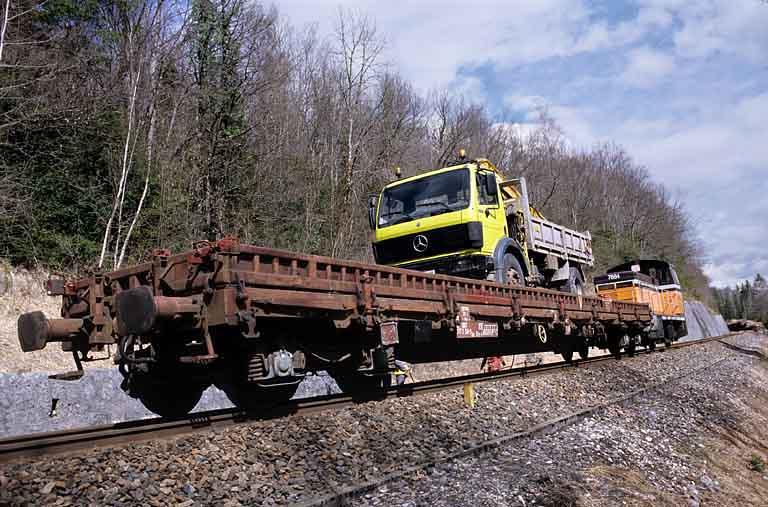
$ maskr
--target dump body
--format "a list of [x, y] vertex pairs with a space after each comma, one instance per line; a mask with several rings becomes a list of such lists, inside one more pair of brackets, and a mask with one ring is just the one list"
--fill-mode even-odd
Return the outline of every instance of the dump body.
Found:
[[47, 342], [58, 341], [79, 360], [85, 360], [89, 351], [116, 343], [120, 352], [117, 358], [129, 392], [156, 411], [159, 389], [171, 389], [163, 403], [194, 387], [190, 400], [202, 387], [215, 383], [240, 404], [243, 392], [266, 385], [293, 386], [309, 371], [325, 370], [349, 387], [394, 370], [394, 359], [410, 362], [429, 362], [572, 348], [578, 343], [605, 347], [611, 339], [642, 334], [654, 319], [648, 304], [612, 301], [603, 298], [572, 295], [548, 289], [518, 287], [245, 245], [229, 238], [211, 243], [199, 242], [194, 250], [173, 255], [166, 251], [156, 251], [150, 262], [73, 281], [50, 281], [49, 293], [63, 296], [62, 319], [47, 319], [38, 311], [19, 317], [19, 338], [24, 351], [40, 350]]
[[518, 178], [500, 182], [500, 188], [505, 207], [509, 210], [506, 214], [517, 213], [521, 214], [526, 230], [532, 232], [524, 236], [529, 251], [545, 256], [549, 254], [565, 261], [570, 261], [577, 265], [594, 266], [594, 258], [591, 246], [591, 236], [589, 232], [579, 232], [565, 227], [548, 220], [529, 204], [527, 185], [525, 178]]

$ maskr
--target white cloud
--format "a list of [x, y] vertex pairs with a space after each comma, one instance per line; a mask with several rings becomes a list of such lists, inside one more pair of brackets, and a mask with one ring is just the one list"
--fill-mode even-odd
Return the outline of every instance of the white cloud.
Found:
[[698, 96], [699, 104], [694, 111], [674, 117], [670, 114], [675, 107], [674, 101], [664, 103], [667, 109], [655, 112], [650, 120], [626, 119], [617, 123], [611, 122], [608, 132], [642, 159], [663, 180], [673, 184], [683, 184], [694, 174], [704, 180], [723, 182], [734, 181], [742, 172], [761, 168], [768, 172], [768, 146], [762, 126], [768, 115], [768, 93], [732, 101], [726, 97], [711, 98], [706, 96]]
[[757, 273], [763, 274], [768, 272], [768, 260], [764, 259], [759, 259], [755, 261], [742, 262], [706, 263], [703, 267], [704, 273], [710, 278], [713, 286], [722, 288], [728, 286], [732, 287], [747, 280], [752, 281]]
[[524, 118], [527, 120], [526, 125], [536, 125], [539, 118], [540, 113], [544, 113], [553, 119], [563, 130], [566, 143], [572, 148], [584, 147], [594, 144], [599, 138], [593, 127], [589, 117], [595, 113], [592, 109], [571, 107], [547, 101], [544, 97], [536, 95], [525, 95], [511, 94], [504, 97], [503, 101], [505, 106], [517, 111], [528, 111]]
[[664, 52], [645, 47], [640, 47], [629, 52], [628, 57], [628, 64], [619, 79], [628, 85], [640, 88], [648, 88], [656, 85], [669, 75], [675, 70], [675, 65], [674, 58], [670, 55]]
[[510, 94], [505, 96], [503, 100], [506, 107], [510, 108], [515, 111], [527, 111], [529, 116], [532, 117], [535, 111], [548, 105], [547, 100], [543, 97], [539, 95], [532, 95]]
[[640, 12], [638, 19], [644, 17], [662, 22], [666, 19], [676, 18], [682, 27], [674, 33], [673, 41], [677, 55], [684, 58], [702, 59], [719, 52], [737, 56], [754, 61], [766, 61], [768, 42], [768, 9], [763, 1], [756, 0], [640, 0]]
[[424, 0], [417, 2], [378, 2], [371, 0], [339, 0], [333, 4], [312, 0], [282, 0], [277, 4], [280, 11], [296, 25], [317, 24], [319, 34], [331, 35], [338, 17], [338, 8], [352, 9], [375, 17], [379, 31], [386, 35], [389, 57], [403, 74], [423, 90], [438, 86], [444, 86], [454, 79], [460, 66], [478, 64], [499, 59], [511, 62], [533, 61], [563, 53], [575, 43], [572, 34], [576, 27], [587, 23], [588, 11], [583, 0], [540, 0], [536, 2], [495, 0], [472, 2], [452, 0]]
[[520, 139], [526, 140], [538, 129], [540, 125], [536, 123], [515, 122], [515, 123], [501, 122], [493, 125], [494, 128], [504, 131]]
[[699, 106], [689, 114], [673, 115], [678, 106], [675, 100], [663, 100], [657, 111], [644, 111], [644, 117], [623, 117], [610, 110], [593, 105], [577, 107], [546, 103], [546, 98], [536, 95], [511, 95], [505, 98], [505, 104], [521, 108], [539, 106], [544, 102], [548, 112], [562, 127], [571, 145], [588, 146], [596, 142], [611, 140], [623, 145], [638, 163], [646, 166], [654, 178], [682, 197], [708, 262], [704, 270], [716, 286], [732, 285], [759, 272], [768, 273], [768, 267], [768, 149], [762, 125], [768, 116], [768, 93], [739, 99], [721, 98], [722, 103], [699, 96], [684, 100], [685, 111], [691, 108], [690, 99]]
[[[434, 0], [378, 2], [374, 0], [338, 0], [332, 3], [315, 0], [281, 0], [276, 6], [296, 26], [316, 24], [321, 35], [332, 35], [340, 8], [357, 10], [374, 18], [381, 34], [386, 36], [388, 44], [387, 56], [405, 76], [423, 90], [446, 85], [455, 78], [459, 69], [489, 63], [503, 69], [553, 58], [625, 47], [642, 41], [646, 35], [671, 27], [675, 21], [680, 25], [673, 37], [675, 54], [682, 58], [705, 58], [713, 53], [724, 52], [755, 60], [768, 60], [768, 6], [757, 0], [637, 0], [638, 12], [634, 18], [615, 23], [593, 18], [588, 0], [483, 0], [472, 2], [453, 0]], [[642, 79], [669, 73], [669, 61], [662, 55], [639, 52], [627, 78], [632, 79], [636, 71], [639, 86], [654, 83]]]
[[479, 103], [485, 103], [488, 99], [485, 84], [480, 78], [473, 76], [459, 76], [451, 82], [450, 91], [455, 94], [467, 98], [470, 102]]
[[447, 85], [454, 79], [462, 66], [470, 67], [488, 63], [504, 68], [604, 49], [619, 47], [639, 40], [650, 28], [666, 21], [661, 14], [612, 25], [606, 22], [592, 20], [588, 0], [486, 0], [470, 2], [454, 0], [421, 0], [417, 2], [376, 2], [372, 0], [339, 0], [333, 4], [312, 0], [282, 0], [277, 4], [280, 11], [295, 25], [317, 24], [319, 34], [331, 35], [338, 16], [338, 7], [355, 10], [375, 17], [380, 32], [386, 35], [389, 59], [396, 64], [397, 68], [421, 90]]

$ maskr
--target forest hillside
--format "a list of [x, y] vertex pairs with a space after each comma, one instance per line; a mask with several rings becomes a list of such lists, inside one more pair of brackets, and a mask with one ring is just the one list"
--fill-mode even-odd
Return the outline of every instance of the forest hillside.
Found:
[[407, 175], [441, 166], [463, 147], [471, 157], [488, 157], [508, 176], [526, 176], [534, 204], [555, 222], [592, 233], [598, 272], [629, 257], [657, 257], [675, 262], [688, 292], [707, 301], [709, 284], [701, 269], [701, 257], [687, 213], [670, 191], [658, 183], [620, 146], [605, 143], [585, 149], [573, 147], [544, 110], [536, 126], [520, 129], [501, 115], [448, 89], [420, 93], [398, 73], [396, 62], [384, 60], [385, 37], [368, 18], [340, 11], [333, 36], [326, 38], [292, 26], [275, 8], [245, 0], [141, 1], [122, 2], [54, 0], [11, 2], [0, 57], [0, 255], [14, 264], [82, 272], [113, 267], [143, 258], [152, 248], [183, 249], [194, 239], [235, 235], [245, 242], [346, 258], [371, 260], [365, 198], [391, 179], [395, 165]]

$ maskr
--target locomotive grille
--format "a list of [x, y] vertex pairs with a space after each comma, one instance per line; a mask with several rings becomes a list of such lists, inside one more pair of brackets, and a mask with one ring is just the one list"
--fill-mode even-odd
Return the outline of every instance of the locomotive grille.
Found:
[[249, 359], [247, 365], [247, 378], [248, 382], [256, 382], [263, 379], [266, 375], [266, 372], [264, 364], [264, 356], [261, 354], [252, 354]]

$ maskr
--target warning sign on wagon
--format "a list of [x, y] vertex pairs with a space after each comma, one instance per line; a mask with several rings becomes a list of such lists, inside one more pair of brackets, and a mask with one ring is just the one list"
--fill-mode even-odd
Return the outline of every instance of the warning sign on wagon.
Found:
[[457, 334], [457, 339], [476, 338], [494, 338], [498, 337], [498, 324], [490, 322], [476, 320], [472, 319], [468, 306], [460, 306], [459, 311], [456, 330]]

